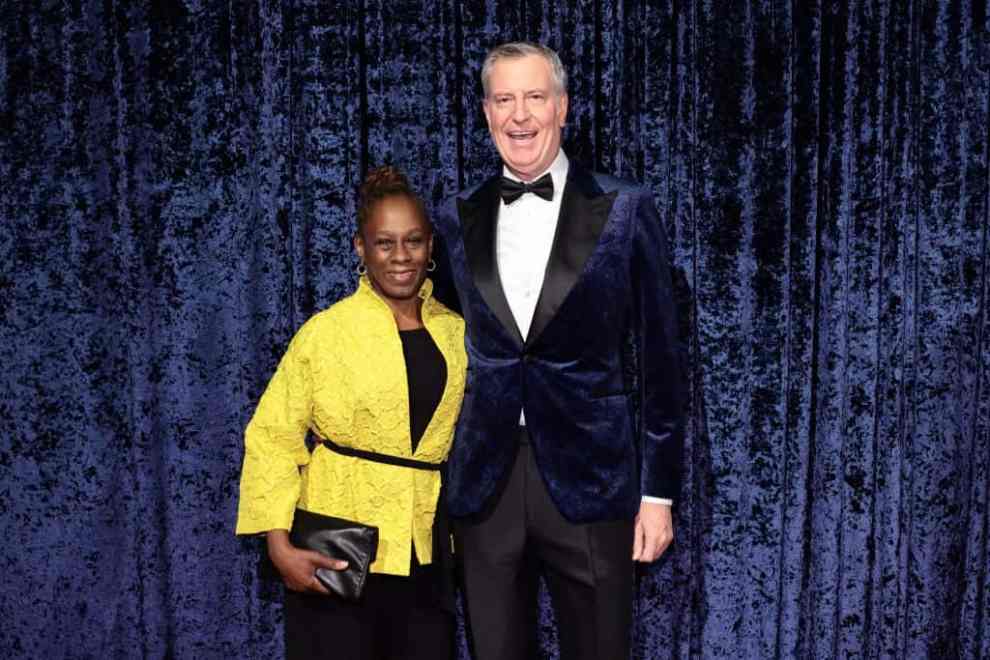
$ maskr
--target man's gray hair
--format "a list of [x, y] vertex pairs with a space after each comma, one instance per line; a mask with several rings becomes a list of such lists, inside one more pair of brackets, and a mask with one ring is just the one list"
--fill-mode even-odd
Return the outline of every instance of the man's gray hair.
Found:
[[521, 58], [532, 55], [537, 55], [545, 58], [550, 65], [552, 78], [558, 95], [563, 95], [567, 93], [567, 74], [557, 53], [553, 50], [545, 46], [528, 42], [511, 42], [497, 46], [489, 52], [484, 61], [481, 73], [481, 80], [485, 97], [489, 96], [490, 92], [489, 83], [492, 68], [499, 59], [508, 58], [512, 59]]

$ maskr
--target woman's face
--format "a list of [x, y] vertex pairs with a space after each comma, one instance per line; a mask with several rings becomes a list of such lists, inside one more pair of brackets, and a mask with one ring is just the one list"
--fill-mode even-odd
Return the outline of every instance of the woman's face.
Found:
[[426, 269], [432, 253], [432, 235], [430, 227], [422, 216], [416, 204], [405, 195], [394, 195], [380, 200], [372, 207], [364, 226], [355, 238], [356, 251], [367, 267], [367, 274], [374, 288], [389, 302], [406, 301], [416, 296], [426, 276]]

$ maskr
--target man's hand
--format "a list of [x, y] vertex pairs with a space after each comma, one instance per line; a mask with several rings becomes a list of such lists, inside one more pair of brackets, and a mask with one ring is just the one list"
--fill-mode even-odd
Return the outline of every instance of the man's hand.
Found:
[[287, 588], [294, 591], [303, 592], [330, 593], [316, 577], [315, 572], [317, 568], [326, 568], [334, 570], [343, 570], [347, 568], [348, 562], [344, 560], [332, 559], [313, 551], [299, 549], [290, 544], [286, 530], [270, 530], [267, 535], [267, 542], [269, 557], [281, 575]]
[[633, 560], [648, 563], [655, 561], [664, 553], [673, 540], [673, 532], [671, 507], [666, 504], [643, 501], [635, 520], [633, 551]]

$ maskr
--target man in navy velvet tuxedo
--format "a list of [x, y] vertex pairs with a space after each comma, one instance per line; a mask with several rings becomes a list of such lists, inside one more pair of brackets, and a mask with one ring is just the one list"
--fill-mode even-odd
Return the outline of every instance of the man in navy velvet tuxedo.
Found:
[[634, 561], [653, 562], [664, 552], [673, 539], [671, 505], [678, 492], [682, 429], [682, 380], [678, 358], [669, 251], [649, 190], [581, 168], [561, 151], [561, 133], [567, 114], [566, 74], [555, 52], [539, 45], [516, 43], [494, 48], [483, 65], [484, 109], [491, 135], [502, 160], [502, 173], [449, 199], [437, 218], [467, 328], [468, 380], [455, 442], [448, 463], [447, 492], [464, 570], [464, 584], [473, 646], [478, 660], [521, 660], [532, 652], [533, 567], [546, 574], [559, 627], [561, 658], [611, 659], [629, 657]]

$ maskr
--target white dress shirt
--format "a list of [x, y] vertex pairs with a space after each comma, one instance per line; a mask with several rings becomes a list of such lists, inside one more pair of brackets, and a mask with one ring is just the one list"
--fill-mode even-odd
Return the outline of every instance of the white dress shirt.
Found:
[[[527, 338], [544, 279], [545, 273], [555, 234], [569, 164], [564, 152], [560, 151], [548, 170], [553, 181], [553, 198], [548, 201], [532, 193], [524, 194], [511, 204], [500, 201], [496, 241], [496, 258], [501, 281], [507, 301], [523, 338]], [[503, 175], [519, 182], [518, 177], [504, 167]], [[542, 177], [546, 171], [533, 179]]]
[[[507, 302], [523, 338], [528, 336], [537, 303], [542, 289], [546, 269], [553, 243], [570, 162], [561, 149], [548, 169], [532, 179], [538, 179], [548, 172], [553, 180], [553, 197], [549, 201], [531, 193], [524, 194], [511, 204], [500, 201], [496, 235], [496, 253], [497, 267]], [[643, 501], [672, 504], [670, 499], [643, 496]], [[505, 166], [502, 174], [508, 178], [521, 181]], [[520, 415], [520, 425], [525, 425], [525, 415], [523, 410]]]

